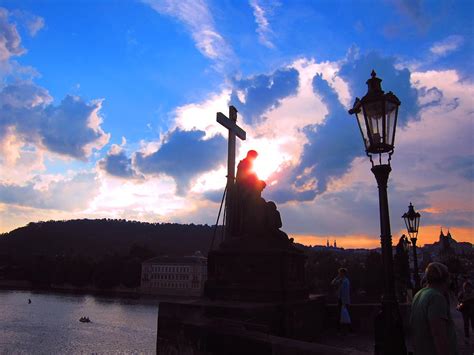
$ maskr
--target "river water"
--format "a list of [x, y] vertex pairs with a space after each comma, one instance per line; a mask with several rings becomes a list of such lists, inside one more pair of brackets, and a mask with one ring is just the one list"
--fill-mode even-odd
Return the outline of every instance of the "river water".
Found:
[[[155, 353], [158, 307], [155, 301], [148, 301], [128, 299], [119, 299], [87, 295], [76, 295], [32, 292], [26, 291], [6, 291], [0, 290], [0, 354], [69, 354], [73, 353], [96, 354], [151, 354]], [[81, 323], [78, 319], [83, 316], [90, 317], [91, 323]], [[32, 303], [28, 304], [30, 298]]]

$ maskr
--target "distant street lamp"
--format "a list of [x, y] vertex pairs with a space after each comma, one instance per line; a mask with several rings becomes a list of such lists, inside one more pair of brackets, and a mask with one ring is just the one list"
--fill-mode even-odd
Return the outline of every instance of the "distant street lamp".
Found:
[[416, 245], [417, 239], [420, 220], [420, 213], [416, 212], [411, 202], [410, 203], [408, 208], [408, 212], [404, 213], [402, 217], [404, 219], [408, 234], [412, 243], [413, 248], [414, 266], [414, 272], [415, 292], [420, 288], [420, 281], [418, 271], [418, 266], [416, 249]]
[[392, 92], [384, 93], [381, 87], [381, 79], [376, 77], [376, 73], [372, 70], [371, 77], [367, 82], [368, 88], [367, 93], [362, 99], [356, 98], [353, 108], [349, 111], [350, 115], [355, 113], [366, 150], [372, 164], [372, 171], [377, 181], [379, 194], [379, 203], [382, 255], [384, 275], [384, 293], [382, 299], [382, 310], [375, 320], [375, 354], [394, 354], [398, 355], [407, 353], [404, 337], [402, 320], [395, 295], [392, 248], [392, 239], [390, 225], [387, 190], [387, 182], [391, 169], [390, 162], [394, 149], [395, 132], [399, 106], [401, 102]]

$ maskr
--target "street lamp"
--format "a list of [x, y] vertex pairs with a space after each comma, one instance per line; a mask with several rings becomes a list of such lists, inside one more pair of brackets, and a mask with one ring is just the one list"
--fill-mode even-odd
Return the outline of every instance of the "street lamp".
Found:
[[401, 102], [392, 92], [385, 93], [381, 87], [381, 79], [376, 77], [376, 73], [372, 69], [371, 78], [367, 81], [368, 89], [367, 93], [362, 99], [356, 98], [353, 107], [348, 113], [355, 114], [365, 147], [366, 153], [369, 157], [372, 164], [371, 170], [375, 176], [378, 185], [382, 256], [384, 275], [384, 293], [382, 299], [382, 310], [375, 320], [375, 354], [407, 354], [403, 331], [403, 325], [395, 294], [392, 248], [392, 239], [390, 225], [387, 190], [387, 182], [391, 169], [390, 162], [394, 149], [394, 145], [398, 108]]
[[414, 273], [415, 291], [419, 290], [420, 284], [418, 269], [417, 256], [416, 249], [416, 245], [420, 220], [420, 213], [416, 212], [411, 202], [410, 203], [408, 208], [408, 212], [404, 213], [402, 217], [404, 219], [408, 234], [412, 243], [413, 248], [414, 266]]

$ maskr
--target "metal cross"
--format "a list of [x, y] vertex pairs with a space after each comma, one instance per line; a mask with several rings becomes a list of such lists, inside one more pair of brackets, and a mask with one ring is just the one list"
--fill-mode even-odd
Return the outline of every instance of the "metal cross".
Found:
[[246, 132], [236, 124], [237, 118], [237, 109], [233, 106], [229, 106], [229, 118], [219, 111], [217, 114], [217, 122], [227, 128], [229, 132], [228, 135], [228, 162], [227, 185], [228, 189], [233, 185], [235, 177], [235, 162], [236, 140], [236, 136], [242, 140], [246, 140]]
[[217, 114], [217, 122], [219, 123], [228, 129], [228, 170], [227, 175], [226, 198], [225, 204], [226, 208], [225, 219], [225, 229], [228, 233], [231, 232], [231, 226], [233, 223], [233, 213], [232, 209], [233, 189], [235, 178], [235, 162], [236, 140], [236, 136], [242, 140], [246, 140], [246, 132], [237, 125], [237, 109], [233, 106], [229, 106], [229, 118], [219, 111]]

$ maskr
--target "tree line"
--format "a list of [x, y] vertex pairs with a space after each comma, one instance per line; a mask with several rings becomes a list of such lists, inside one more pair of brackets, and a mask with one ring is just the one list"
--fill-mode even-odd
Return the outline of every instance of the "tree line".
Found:
[[166, 223], [153, 223], [108, 219], [80, 219], [76, 220], [37, 222], [0, 235], [0, 278], [31, 281], [34, 286], [47, 287], [51, 285], [69, 284], [77, 287], [92, 286], [103, 288], [112, 288], [117, 286], [138, 287], [140, 283], [141, 263], [151, 257], [161, 255], [191, 255], [198, 250], [206, 256], [215, 229], [211, 226], [205, 225]]

